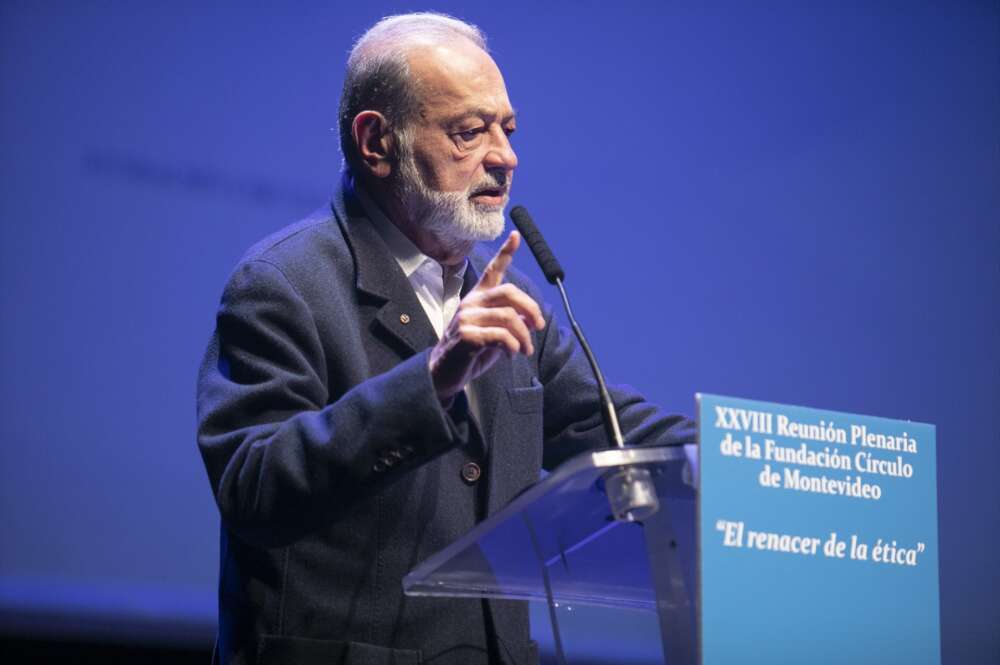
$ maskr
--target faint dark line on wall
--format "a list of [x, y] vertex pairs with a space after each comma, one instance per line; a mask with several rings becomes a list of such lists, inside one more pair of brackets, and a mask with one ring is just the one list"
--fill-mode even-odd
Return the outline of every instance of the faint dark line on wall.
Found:
[[91, 149], [83, 153], [83, 166], [85, 171], [96, 176], [111, 178], [141, 186], [162, 188], [188, 192], [192, 194], [225, 198], [257, 206], [287, 207], [299, 210], [314, 207], [323, 200], [323, 194], [304, 186], [235, 175], [221, 170], [194, 164], [173, 164], [155, 160], [142, 155]]

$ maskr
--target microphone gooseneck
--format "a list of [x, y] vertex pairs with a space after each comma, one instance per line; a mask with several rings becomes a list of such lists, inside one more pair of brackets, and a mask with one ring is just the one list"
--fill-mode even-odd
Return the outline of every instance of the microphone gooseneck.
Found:
[[563, 282], [565, 273], [524, 206], [515, 206], [510, 212], [512, 220], [526, 242], [541, 268], [546, 280], [558, 287], [571, 328], [579, 342], [597, 382], [605, 429], [609, 440], [617, 447], [624, 449], [625, 445], [620, 427], [615, 406], [608, 391], [606, 383], [593, 352], [573, 314]]
[[[511, 218], [524, 238], [540, 266], [547, 280], [558, 288], [571, 327], [585, 355], [597, 382], [604, 426], [607, 437], [620, 450], [625, 448], [616, 410], [593, 352], [573, 314], [563, 282], [565, 273], [525, 208], [518, 206], [511, 210]], [[603, 477], [605, 493], [614, 519], [621, 522], [640, 522], [659, 511], [659, 500], [649, 468], [623, 465], [607, 472]], [[547, 566], [542, 566], [551, 624], [556, 650], [555, 656], [557, 665], [565, 665], [566, 661], [562, 648], [555, 601], [547, 574]], [[541, 560], [541, 554], [529, 520], [526, 520], [537, 554]]]

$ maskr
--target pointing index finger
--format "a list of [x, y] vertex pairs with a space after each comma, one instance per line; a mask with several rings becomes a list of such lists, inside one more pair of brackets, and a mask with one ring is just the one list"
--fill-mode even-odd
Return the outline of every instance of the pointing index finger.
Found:
[[500, 285], [503, 281], [506, 271], [512, 262], [513, 256], [520, 244], [521, 237], [518, 231], [512, 231], [499, 250], [486, 267], [477, 285], [484, 288], [492, 288]]

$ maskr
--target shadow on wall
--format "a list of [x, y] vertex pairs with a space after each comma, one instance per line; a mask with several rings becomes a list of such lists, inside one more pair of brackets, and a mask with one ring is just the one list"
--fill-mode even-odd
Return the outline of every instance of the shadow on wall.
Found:
[[140, 155], [96, 149], [91, 149], [84, 152], [82, 164], [85, 171], [95, 176], [115, 179], [133, 184], [177, 190], [190, 194], [213, 196], [261, 206], [308, 208], [316, 203], [315, 191], [306, 186], [292, 183], [280, 183], [264, 179], [234, 175], [207, 166], [195, 164], [171, 164]]

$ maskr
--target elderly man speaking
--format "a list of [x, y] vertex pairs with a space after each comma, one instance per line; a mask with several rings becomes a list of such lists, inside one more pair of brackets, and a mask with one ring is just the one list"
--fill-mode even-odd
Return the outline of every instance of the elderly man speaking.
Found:
[[[560, 330], [530, 284], [508, 267], [521, 239], [514, 231], [488, 262], [472, 251], [476, 242], [500, 236], [517, 158], [510, 142], [517, 123], [502, 77], [478, 29], [448, 16], [423, 13], [384, 18], [359, 39], [349, 56], [339, 115], [345, 173], [330, 206], [256, 244], [238, 264], [225, 288], [198, 382], [198, 441], [221, 516], [220, 622], [216, 661], [234, 664], [416, 665], [537, 664], [537, 647], [529, 638], [527, 610], [522, 602], [404, 597], [400, 580], [415, 564], [444, 547], [539, 478], [539, 471], [586, 449], [606, 446], [594, 381], [574, 339]], [[664, 414], [631, 392], [614, 390], [624, 430], [633, 443], [678, 443], [694, 436], [689, 420]]]

